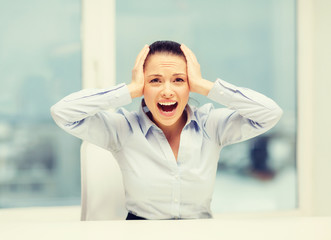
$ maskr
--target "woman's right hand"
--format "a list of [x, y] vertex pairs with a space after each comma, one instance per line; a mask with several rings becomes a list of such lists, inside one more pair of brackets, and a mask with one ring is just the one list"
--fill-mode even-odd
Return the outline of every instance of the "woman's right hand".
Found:
[[143, 49], [141, 50], [136, 59], [134, 67], [132, 71], [132, 80], [130, 84], [128, 86], [131, 96], [131, 98], [134, 98], [139, 97], [143, 95], [144, 83], [144, 74], [143, 67], [147, 56], [149, 51], [149, 46], [145, 45]]

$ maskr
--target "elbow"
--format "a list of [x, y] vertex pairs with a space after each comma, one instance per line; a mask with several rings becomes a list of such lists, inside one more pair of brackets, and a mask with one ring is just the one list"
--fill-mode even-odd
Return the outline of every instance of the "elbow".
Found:
[[276, 108], [271, 111], [271, 114], [268, 121], [270, 124], [270, 128], [274, 127], [280, 120], [283, 114], [283, 110], [278, 106]]
[[61, 126], [63, 122], [63, 118], [60, 116], [64, 115], [60, 113], [62, 112], [60, 107], [56, 104], [54, 105], [50, 108], [50, 112], [51, 116], [56, 124], [59, 126]]
[[58, 111], [56, 105], [53, 105], [50, 109], [50, 113], [53, 119], [55, 120], [56, 119], [58, 115]]
[[276, 122], [278, 122], [281, 118], [283, 114], [283, 110], [278, 106], [277, 107], [275, 110], [275, 114]]

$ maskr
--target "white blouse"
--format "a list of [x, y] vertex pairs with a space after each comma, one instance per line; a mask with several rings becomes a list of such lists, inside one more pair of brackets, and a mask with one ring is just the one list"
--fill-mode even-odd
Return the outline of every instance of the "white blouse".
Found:
[[215, 109], [211, 103], [206, 104], [198, 108], [187, 105], [188, 120], [181, 133], [179, 150], [177, 161], [167, 140], [161, 129], [156, 126], [146, 115], [147, 107], [140, 107], [139, 112], [130, 112], [121, 107], [115, 112], [105, 111], [111, 108], [116, 108], [129, 104], [132, 100], [126, 84], [121, 84], [109, 89], [87, 89], [71, 94], [60, 101], [51, 108], [51, 113], [56, 123], [68, 133], [97, 145], [110, 151], [116, 159], [122, 172], [126, 198], [126, 209], [135, 215], [149, 219], [176, 219], [211, 218], [212, 214], [210, 209], [219, 156], [221, 150], [223, 146], [249, 139], [265, 132], [273, 127], [279, 120], [282, 114], [280, 107], [272, 100], [261, 94], [249, 89], [237, 87], [218, 78], [207, 97], [212, 100], [227, 107]]

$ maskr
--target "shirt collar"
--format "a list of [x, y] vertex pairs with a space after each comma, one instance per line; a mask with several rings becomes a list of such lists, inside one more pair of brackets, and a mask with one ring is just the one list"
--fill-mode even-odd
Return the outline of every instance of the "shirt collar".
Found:
[[[142, 99], [139, 110], [139, 115], [141, 128], [145, 136], [146, 136], [150, 128], [154, 127], [155, 128], [159, 129], [153, 121], [152, 122], [148, 116], [147, 117], [147, 112], [149, 112], [149, 110], [144, 101], [144, 99]], [[191, 106], [187, 104], [187, 106], [185, 107], [188, 117], [187, 124], [186, 122], [185, 126], [190, 124], [192, 123], [196, 125], [197, 130], [202, 128], [201, 127], [193, 111]]]

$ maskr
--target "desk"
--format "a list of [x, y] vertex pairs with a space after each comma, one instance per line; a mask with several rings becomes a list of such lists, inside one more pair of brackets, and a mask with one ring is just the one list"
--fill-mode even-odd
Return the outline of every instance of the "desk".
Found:
[[232, 240], [243, 240], [247, 239], [256, 240], [331, 240], [331, 217], [316, 217], [314, 218], [296, 217], [294, 218], [240, 219], [219, 219], [197, 220], [176, 220], [146, 221], [109, 221], [87, 222], [71, 221], [73, 222], [22, 222], [0, 223], [0, 235], [2, 240], [18, 240], [22, 239], [35, 240], [64, 240], [68, 239], [73, 240], [105, 240], [103, 239], [112, 240], [132, 239], [157, 240], [172, 240], [176, 239], [187, 240], [217, 240], [221, 239]]

